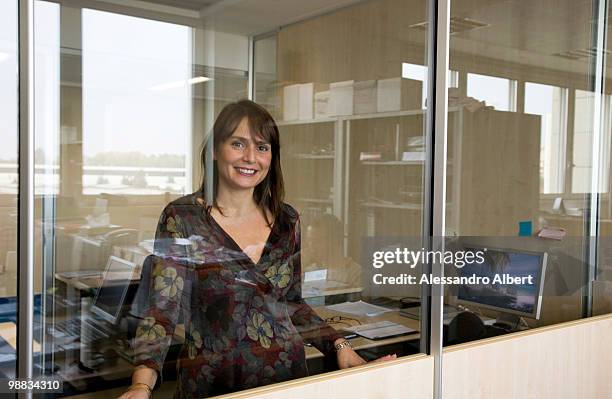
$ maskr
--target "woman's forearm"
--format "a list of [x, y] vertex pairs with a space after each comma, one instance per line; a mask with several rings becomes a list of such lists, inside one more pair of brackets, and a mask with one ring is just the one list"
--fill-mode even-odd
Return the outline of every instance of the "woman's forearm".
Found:
[[132, 376], [132, 384], [143, 383], [147, 385], [152, 389], [155, 385], [157, 378], [157, 373], [154, 369], [144, 366], [142, 366], [137, 368], [134, 372]]

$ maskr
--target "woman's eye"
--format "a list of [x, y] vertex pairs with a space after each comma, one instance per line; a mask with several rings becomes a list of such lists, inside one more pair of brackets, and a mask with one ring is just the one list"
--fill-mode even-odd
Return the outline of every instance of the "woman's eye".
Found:
[[262, 152], [266, 152], [270, 150], [270, 147], [266, 145], [262, 145], [258, 146], [258, 151]]
[[242, 142], [237, 141], [232, 143], [232, 146], [236, 148], [243, 148], [244, 146]]

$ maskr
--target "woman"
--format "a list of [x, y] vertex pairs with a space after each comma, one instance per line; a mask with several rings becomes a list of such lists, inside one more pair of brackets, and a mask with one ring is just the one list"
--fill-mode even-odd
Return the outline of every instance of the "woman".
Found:
[[[292, 207], [282, 202], [284, 193], [280, 161], [278, 129], [268, 111], [253, 102], [245, 100], [225, 106], [213, 126], [213, 135], [202, 152], [204, 178], [199, 191], [170, 203], [161, 214], [156, 236], [154, 266], [149, 305], [138, 326], [135, 339], [136, 365], [132, 385], [121, 399], [146, 398], [161, 378], [161, 370], [177, 323], [184, 323], [185, 339], [177, 364], [178, 382], [175, 397], [206, 397], [307, 376], [303, 340], [307, 340], [327, 355], [335, 355], [340, 369], [366, 363], [335, 331], [324, 323], [302, 299], [300, 276], [300, 231], [298, 214]], [[204, 198], [203, 193], [212, 192], [211, 198]]]

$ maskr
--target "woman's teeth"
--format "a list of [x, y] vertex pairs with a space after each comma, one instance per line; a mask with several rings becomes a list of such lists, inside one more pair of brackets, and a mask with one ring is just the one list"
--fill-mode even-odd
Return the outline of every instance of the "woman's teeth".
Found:
[[249, 175], [253, 175], [255, 172], [256, 171], [251, 169], [237, 168], [240, 174]]

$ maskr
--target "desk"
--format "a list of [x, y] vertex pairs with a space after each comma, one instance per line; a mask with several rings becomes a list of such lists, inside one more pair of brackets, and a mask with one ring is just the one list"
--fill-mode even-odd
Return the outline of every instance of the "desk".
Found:
[[[419, 328], [420, 330], [420, 322], [400, 315], [399, 311], [388, 312], [378, 316], [370, 317], [361, 317], [345, 313], [329, 310], [324, 306], [312, 308], [321, 318], [325, 319], [340, 315], [349, 318], [358, 320], [363, 324], [381, 321], [391, 321], [418, 331], [412, 334], [397, 336], [379, 340], [371, 340], [361, 337], [357, 337], [350, 340], [353, 347], [356, 350], [368, 349], [376, 347], [405, 342], [418, 340], [420, 337]], [[315, 348], [308, 346], [305, 351], [307, 359], [313, 359], [324, 356]], [[336, 329], [344, 329], [346, 325], [338, 323], [334, 323], [329, 325]]]
[[[548, 226], [555, 227], [561, 227], [566, 229], [566, 233], [568, 237], [580, 237], [584, 235], [584, 216], [568, 216], [549, 214], [545, 214], [541, 215], [549, 222], [545, 224]], [[599, 226], [600, 230], [598, 234], [602, 237], [608, 237], [612, 236], [612, 220], [608, 219], [599, 219]]]
[[[378, 316], [372, 317], [360, 317], [345, 313], [329, 310], [324, 306], [317, 306], [313, 308], [316, 313], [324, 319], [339, 315], [349, 318], [358, 320], [363, 324], [387, 320], [393, 322], [400, 324], [415, 330], [420, 330], [420, 322], [416, 320], [400, 315], [399, 311], [388, 312]], [[373, 341], [362, 337], [351, 339], [354, 349], [366, 349], [401, 342], [418, 340], [421, 335], [417, 332], [412, 334], [394, 337], [386, 339]], [[74, 290], [88, 290], [97, 287], [101, 284], [101, 276], [89, 276], [82, 278], [67, 278], [60, 273], [56, 274], [57, 279], [66, 283], [68, 287]], [[312, 347], [306, 347], [306, 354], [307, 358], [313, 358], [323, 356], [320, 352]], [[334, 292], [334, 294], [359, 292], [361, 287], [349, 287], [347, 288], [340, 288]], [[184, 338], [184, 328], [180, 324], [176, 329], [175, 335], [179, 338]], [[337, 329], [342, 329], [347, 326], [339, 323], [330, 325]], [[331, 295], [326, 291], [319, 295]]]
[[[330, 318], [334, 316], [342, 316], [359, 321], [363, 324], [372, 323], [380, 321], [391, 321], [418, 331], [412, 334], [397, 336], [379, 340], [371, 340], [361, 337], [357, 337], [350, 340], [355, 350], [365, 350], [389, 345], [405, 343], [419, 340], [420, 336], [418, 332], [420, 328], [420, 321], [401, 316], [399, 311], [388, 312], [374, 317], [361, 317], [341, 312], [328, 310], [326, 306], [316, 306], [312, 308], [318, 315], [324, 319]], [[98, 286], [101, 284], [101, 276], [87, 276], [82, 278], [76, 277], [68, 278], [59, 272], [55, 277], [66, 284], [73, 302], [79, 303], [82, 292], [78, 291], [86, 291]], [[323, 354], [313, 347], [307, 346], [305, 349], [306, 360], [314, 360], [323, 358]], [[177, 342], [184, 343], [184, 325], [180, 324], [175, 329], [175, 337]], [[74, 373], [67, 371], [66, 376], [68, 381], [75, 379], [87, 379], [87, 376], [78, 373]], [[333, 323], [329, 325], [336, 329], [345, 329], [347, 325], [340, 323]], [[360, 291], [360, 287], [341, 287], [351, 292], [356, 292]]]
[[[17, 339], [16, 324], [12, 322], [4, 322], [0, 324], [0, 338], [4, 339], [13, 349], [17, 350], [17, 346], [16, 343]], [[41, 349], [41, 345], [35, 339], [33, 342], [33, 349], [34, 353], [40, 353]]]
[[302, 297], [305, 299], [317, 297], [324, 297], [328, 296], [359, 293], [363, 291], [363, 287], [354, 287], [347, 284], [340, 283], [329, 280], [327, 281], [306, 282], [302, 284]]

